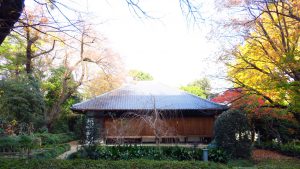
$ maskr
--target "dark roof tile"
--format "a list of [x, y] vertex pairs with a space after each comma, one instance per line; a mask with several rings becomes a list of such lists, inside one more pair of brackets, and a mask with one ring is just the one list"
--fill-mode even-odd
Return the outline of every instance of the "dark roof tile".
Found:
[[92, 110], [96, 111], [107, 110], [151, 110], [156, 108], [158, 110], [224, 110], [228, 107], [207, 100], [185, 92], [180, 90], [174, 89], [158, 83], [150, 81], [145, 81], [132, 84], [126, 85], [122, 87], [88, 100], [74, 105], [70, 108], [74, 111], [81, 111]]

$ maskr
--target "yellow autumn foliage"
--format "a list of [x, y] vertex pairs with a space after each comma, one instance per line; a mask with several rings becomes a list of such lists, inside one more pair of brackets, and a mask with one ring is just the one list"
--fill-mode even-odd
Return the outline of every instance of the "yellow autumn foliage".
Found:
[[287, 4], [280, 5], [274, 4], [267, 6], [265, 12], [260, 15], [260, 18], [257, 19], [253, 28], [249, 36], [245, 41], [243, 45], [238, 46], [232, 53], [235, 59], [234, 63], [229, 63], [228, 66], [229, 69], [228, 74], [237, 87], [243, 87], [254, 93], [268, 97], [271, 101], [282, 105], [286, 105], [290, 103], [293, 96], [290, 95], [300, 92], [299, 88], [290, 87], [300, 85], [300, 59], [300, 47], [299, 43], [300, 33], [300, 21], [297, 20], [290, 16], [291, 10], [293, 14], [300, 16], [300, 1], [291, 1], [294, 8], [287, 8]]

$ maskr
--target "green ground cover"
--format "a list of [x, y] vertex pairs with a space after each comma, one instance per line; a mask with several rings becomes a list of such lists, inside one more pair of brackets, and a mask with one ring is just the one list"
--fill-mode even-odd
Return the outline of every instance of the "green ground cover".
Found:
[[42, 160], [34, 159], [30, 160], [22, 159], [0, 159], [0, 169], [24, 169], [22, 168], [31, 169], [67, 169], [71, 168], [78, 169], [99, 169], [103, 168], [108, 169], [157, 169], [165, 169], [163, 168], [172, 169], [235, 169], [239, 168], [256, 169], [300, 169], [300, 161], [296, 159], [292, 160], [267, 160], [256, 163], [252, 161], [243, 160], [239, 160], [231, 161], [227, 164], [223, 164], [211, 162], [191, 161], [180, 161], [160, 160], [162, 161], [154, 160], [119, 160], [115, 161], [109, 160], [85, 160], [81, 159], [71, 160], [57, 160], [53, 159], [49, 160]]

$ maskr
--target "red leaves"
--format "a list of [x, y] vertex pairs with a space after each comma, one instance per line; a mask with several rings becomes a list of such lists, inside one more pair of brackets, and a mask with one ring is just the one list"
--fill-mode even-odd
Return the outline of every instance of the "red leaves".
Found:
[[228, 104], [229, 104], [233, 102], [242, 96], [242, 89], [239, 88], [235, 89], [230, 89], [221, 94], [216, 97], [210, 100], [217, 103]]
[[212, 99], [211, 100], [211, 101], [228, 105], [232, 109], [242, 109], [247, 112], [250, 117], [254, 117], [259, 118], [263, 116], [270, 116], [281, 119], [285, 119], [292, 120], [293, 116], [292, 115], [288, 113], [285, 114], [279, 113], [283, 111], [279, 109], [266, 107], [266, 101], [261, 97], [253, 94], [249, 94], [245, 92], [242, 88], [234, 88], [228, 90], [216, 97]]

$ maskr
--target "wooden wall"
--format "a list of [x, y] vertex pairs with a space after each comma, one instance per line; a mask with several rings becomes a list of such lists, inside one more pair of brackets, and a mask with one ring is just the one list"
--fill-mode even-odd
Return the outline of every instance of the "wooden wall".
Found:
[[113, 119], [105, 116], [104, 121], [104, 135], [109, 136], [122, 136], [126, 137], [145, 136], [154, 136], [154, 130], [162, 136], [193, 136], [212, 137], [213, 133], [214, 117], [194, 117], [176, 118], [172, 118], [163, 120], [159, 120], [155, 123], [146, 122], [138, 118], [134, 118], [118, 119], [120, 118]]

